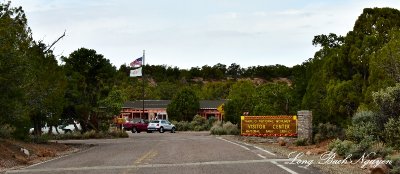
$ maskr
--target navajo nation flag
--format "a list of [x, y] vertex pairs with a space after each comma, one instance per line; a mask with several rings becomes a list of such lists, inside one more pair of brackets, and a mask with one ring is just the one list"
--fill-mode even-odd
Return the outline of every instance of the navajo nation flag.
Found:
[[143, 58], [141, 57], [139, 58], [138, 58], [132, 62], [130, 64], [131, 67], [134, 67], [136, 65], [141, 66], [142, 64]]

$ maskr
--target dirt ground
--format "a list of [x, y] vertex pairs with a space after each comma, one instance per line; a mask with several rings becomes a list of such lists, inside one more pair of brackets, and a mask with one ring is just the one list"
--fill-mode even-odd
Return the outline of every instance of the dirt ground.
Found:
[[[51, 142], [43, 144], [28, 143], [20, 141], [12, 140], [6, 140], [0, 139], [0, 173], [5, 173], [6, 170], [18, 168], [48, 160], [55, 157], [60, 156], [77, 151], [80, 149], [74, 146]], [[29, 155], [27, 155], [20, 149], [23, 148], [29, 151]]]

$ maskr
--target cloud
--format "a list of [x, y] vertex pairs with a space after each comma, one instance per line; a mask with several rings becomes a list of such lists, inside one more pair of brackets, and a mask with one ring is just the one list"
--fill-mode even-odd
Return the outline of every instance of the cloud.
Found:
[[129, 62], [134, 58], [141, 55], [143, 48], [148, 56], [148, 63], [155, 64], [166, 64], [189, 68], [193, 66], [212, 65], [220, 62], [225, 64], [236, 63], [246, 66], [256, 65], [283, 64], [290, 66], [301, 63], [308, 58], [313, 56], [317, 48], [311, 45], [311, 41], [315, 35], [333, 33], [344, 35], [352, 29], [355, 21], [365, 7], [388, 6], [395, 8], [400, 8], [400, 0], [378, 0], [366, 1], [362, 0], [342, 1], [294, 1], [290, 0], [274, 1], [261, 0], [250, 3], [244, 0], [233, 1], [225, 0], [218, 1], [210, 0], [199, 1], [167, 0], [132, 1], [128, 0], [117, 1], [101, 0], [92, 1], [72, 0], [18, 0], [12, 5], [22, 5], [27, 14], [29, 25], [32, 29], [34, 38], [50, 43], [60, 35], [66, 28], [67, 36], [56, 45], [55, 53], [66, 55], [81, 47], [91, 48], [104, 55], [116, 66]]

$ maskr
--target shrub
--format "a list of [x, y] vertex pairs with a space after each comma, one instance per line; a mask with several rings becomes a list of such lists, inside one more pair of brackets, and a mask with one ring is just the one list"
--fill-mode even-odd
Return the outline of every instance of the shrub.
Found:
[[110, 137], [121, 138], [128, 138], [129, 136], [126, 131], [116, 130], [112, 130], [114, 131], [110, 131], [109, 134], [112, 136]]
[[172, 123], [176, 126], [176, 130], [179, 131], [203, 131], [210, 130], [212, 123], [216, 122], [214, 118], [207, 120], [203, 117], [199, 115], [196, 115], [191, 122], [185, 121], [176, 122], [178, 121], [172, 121]]
[[15, 127], [13, 127], [7, 124], [3, 125], [1, 125], [0, 128], [0, 138], [11, 138], [14, 131], [15, 131]]
[[84, 133], [83, 132], [82, 138], [85, 139], [89, 139], [98, 138], [99, 137], [96, 132], [95, 130], [91, 130], [89, 131], [88, 131]]
[[206, 119], [203, 117], [199, 115], [195, 115], [193, 118], [192, 123], [194, 126], [198, 125], [202, 125], [206, 124]]
[[222, 128], [226, 131], [226, 134], [231, 135], [236, 135], [240, 134], [240, 132], [237, 126], [238, 125], [232, 124], [232, 123], [228, 121], [229, 122], [225, 122], [227, 123], [223, 124]]
[[338, 155], [343, 156], [344, 156], [349, 153], [351, 148], [353, 148], [354, 144], [353, 142], [346, 140], [342, 141], [339, 139], [335, 139], [328, 145], [328, 149], [337, 153]]
[[[352, 145], [349, 150], [347, 154], [346, 152], [346, 156], [350, 154], [352, 155], [351, 158], [352, 159], [359, 159], [363, 156], [362, 155], [366, 154], [366, 155], [370, 153], [371, 151], [372, 153], [371, 148], [374, 143], [372, 136], [368, 136], [363, 140], [361, 141], [357, 144], [352, 144]], [[373, 156], [368, 156], [371, 157], [377, 157], [377, 155]]]
[[384, 138], [386, 142], [388, 145], [393, 147], [396, 149], [400, 149], [400, 119], [396, 119], [390, 118], [388, 122], [385, 124], [384, 133]]
[[208, 119], [208, 124], [209, 128], [213, 127], [211, 126], [218, 120], [214, 117], [212, 117]]
[[308, 142], [307, 138], [300, 138], [298, 139], [293, 143], [297, 146], [304, 146], [308, 145], [308, 144], [307, 140]]
[[374, 112], [370, 111], [362, 111], [355, 113], [352, 119], [352, 124], [356, 124], [363, 123], [371, 122], [371, 120], [374, 120], [375, 114]]
[[172, 123], [176, 126], [176, 130], [179, 131], [186, 131], [190, 130], [190, 126], [191, 126], [189, 122], [185, 121], [183, 121], [177, 122], [175, 121]]
[[55, 139], [82, 139], [82, 134], [79, 132], [73, 132], [71, 133], [63, 134], [55, 136]]
[[39, 143], [37, 144], [46, 143], [49, 141], [50, 137], [50, 135], [46, 134], [41, 134], [43, 135], [32, 136], [32, 139], [34, 143]]
[[357, 143], [362, 141], [365, 137], [369, 136], [373, 138], [375, 140], [377, 140], [377, 133], [378, 131], [373, 123], [369, 122], [367, 123], [361, 123], [357, 125], [349, 126], [347, 130], [346, 128], [346, 137], [350, 140], [357, 142]]
[[379, 140], [380, 135], [379, 134], [379, 130], [378, 126], [374, 120], [377, 119], [374, 117], [377, 117], [376, 114], [370, 111], [360, 111], [362, 112], [357, 112], [352, 119], [352, 125], [347, 128], [345, 132], [348, 139], [353, 141], [357, 143], [361, 142], [366, 137], [371, 137], [373, 141]]
[[218, 121], [217, 122], [216, 121], [210, 131], [211, 134], [216, 135], [238, 135], [240, 132], [237, 126], [238, 125], [233, 124], [230, 122], [229, 121], [224, 124], [221, 127], [221, 123], [222, 122]]
[[222, 126], [216, 124], [211, 128], [210, 133], [213, 135], [226, 135], [226, 131], [222, 128]]
[[319, 143], [323, 141], [328, 139], [335, 138], [342, 136], [343, 132], [343, 130], [335, 125], [332, 124], [328, 122], [329, 123], [320, 123], [317, 128], [316, 131], [317, 132], [314, 136], [314, 142]]
[[191, 123], [190, 124], [191, 130], [196, 131], [201, 131], [208, 130], [208, 120], [207, 120], [203, 117], [199, 115], [195, 115]]
[[381, 142], [376, 142], [378, 143], [373, 144], [370, 151], [373, 152], [377, 153], [375, 154], [377, 155], [373, 156], [375, 158], [380, 157], [384, 158], [393, 152], [393, 149], [390, 147], [385, 147], [385, 144]]
[[388, 156], [384, 159], [386, 160], [390, 160], [392, 163], [388, 166], [391, 168], [389, 172], [391, 174], [399, 174], [400, 172], [400, 156]]

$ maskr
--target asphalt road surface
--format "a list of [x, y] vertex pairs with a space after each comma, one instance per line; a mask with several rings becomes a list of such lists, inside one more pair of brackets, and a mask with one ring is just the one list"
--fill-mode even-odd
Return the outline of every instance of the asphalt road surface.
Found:
[[291, 159], [280, 156], [258, 146], [237, 141], [228, 140], [223, 137], [209, 135], [204, 132], [197, 133], [193, 132], [187, 132], [169, 133], [145, 133], [133, 134], [129, 133], [130, 137], [122, 139], [82, 140], [68, 140], [62, 142], [69, 143], [76, 143], [93, 144], [94, 146], [85, 150], [18, 170], [9, 171], [6, 173], [62, 173], [85, 174], [106, 174], [110, 173], [123, 174], [128, 174], [132, 173], [139, 174], [158, 174], [162, 173], [185, 174], [211, 173], [226, 174], [264, 174], [268, 173], [273, 174], [315, 174], [321, 172], [311, 166], [307, 168], [290, 163]]

